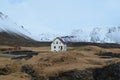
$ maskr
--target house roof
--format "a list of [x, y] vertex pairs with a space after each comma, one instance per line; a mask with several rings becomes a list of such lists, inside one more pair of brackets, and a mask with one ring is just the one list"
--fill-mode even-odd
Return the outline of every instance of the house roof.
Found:
[[76, 36], [60, 36], [62, 37], [58, 37], [53, 40], [54, 42], [57, 38], [58, 39], [64, 44], [68, 44], [76, 41]]
[[66, 43], [62, 38], [58, 37], [54, 39], [53, 42], [57, 39], [59, 39], [62, 43], [66, 45]]

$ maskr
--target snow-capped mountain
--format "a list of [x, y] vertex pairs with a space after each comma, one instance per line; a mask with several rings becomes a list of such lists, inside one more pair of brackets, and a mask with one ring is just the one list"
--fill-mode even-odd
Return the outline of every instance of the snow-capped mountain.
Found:
[[9, 35], [13, 34], [11, 35], [16, 35], [16, 34], [23, 37], [27, 39], [28, 38], [39, 41], [51, 41], [57, 37], [60, 37], [66, 41], [71, 42], [91, 42], [106, 43], [120, 43], [120, 26], [114, 27], [96, 27], [92, 29], [86, 30], [88, 29], [81, 28], [83, 29], [79, 29], [73, 30], [70, 34], [64, 35], [62, 35], [50, 33], [40, 33], [40, 34], [36, 36], [36, 35], [34, 36], [26, 29], [22, 26], [20, 26], [15, 23], [6, 15], [1, 12], [0, 13], [0, 33], [3, 32], [5, 32], [9, 34]]
[[1, 12], [0, 13], [0, 45], [5, 45], [16, 46], [14, 45], [23, 46], [34, 46], [32, 45], [36, 46], [40, 46], [42, 45], [38, 43], [40, 42], [35, 41], [32, 37], [30, 32], [22, 26], [20, 26], [15, 23], [6, 15]]
[[120, 43], [120, 27], [119, 26], [117, 27], [96, 27], [90, 30], [81, 29], [77, 29], [72, 31], [71, 34], [66, 35], [68, 36], [64, 35], [65, 36], [61, 35], [63, 36], [51, 34], [43, 34], [39, 35], [40, 40], [43, 41], [41, 40], [46, 41], [52, 41], [54, 38], [59, 37], [60, 37], [64, 40], [68, 42], [89, 42], [104, 43]]
[[90, 41], [93, 42], [106, 43], [111, 43], [116, 42], [114, 41], [109, 37], [110, 33], [109, 35], [109, 29], [110, 29], [112, 28], [105, 27], [103, 28], [98, 27], [94, 28], [90, 34]]
[[120, 43], [120, 27], [119, 26], [117, 27], [96, 27], [94, 28], [90, 31], [84, 31], [78, 30], [71, 33], [73, 34], [71, 35], [76, 36], [77, 41], [82, 42], [90, 42], [105, 43]]
[[0, 32], [5, 32], [9, 34], [18, 34], [27, 38], [29, 37], [30, 39], [31, 35], [29, 32], [30, 31], [28, 31], [22, 26], [20, 26], [15, 23], [6, 15], [1, 12], [0, 13]]
[[109, 28], [107, 35], [111, 40], [117, 43], [120, 43], [120, 26], [116, 27]]
[[76, 42], [88, 42], [90, 38], [89, 35], [90, 33], [91, 32], [83, 29], [75, 29], [77, 30], [73, 30], [70, 35], [74, 36], [75, 43]]
[[51, 41], [57, 37], [58, 35], [59, 37], [59, 35], [51, 33], [42, 33], [37, 36], [34, 36], [34, 39], [38, 41], [47, 41], [47, 42]]

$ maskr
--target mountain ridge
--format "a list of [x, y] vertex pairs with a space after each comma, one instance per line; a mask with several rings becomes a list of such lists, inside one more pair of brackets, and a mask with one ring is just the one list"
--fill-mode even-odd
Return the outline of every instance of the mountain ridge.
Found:
[[40, 45], [39, 42], [38, 42], [33, 39], [32, 38], [30, 32], [29, 34], [29, 30], [28, 32], [23, 26], [19, 26], [15, 23], [6, 15], [1, 12], [0, 13], [0, 45], [8, 45], [12, 46], [16, 45], [21, 46], [36, 46]]
[[[57, 36], [57, 35], [53, 37], [49, 37], [53, 34], [50, 34], [46, 37], [47, 36], [41, 37], [40, 36], [38, 37], [42, 39], [40, 39], [41, 41], [44, 40], [46, 38], [50, 41], [52, 41], [54, 38], [59, 37], [63, 38], [61, 37], [63, 37], [67, 39], [69, 39], [69, 42], [71, 39], [71, 42], [87, 42], [102, 43], [120, 43], [120, 38], [119, 40], [120, 34], [120, 27], [118, 26], [114, 27], [101, 27], [103, 28], [99, 27], [94, 27], [91, 31], [80, 29], [73, 30], [71, 33], [66, 36], [67, 35], [62, 36], [64, 35], [60, 36], [59, 35]], [[47, 34], [43, 34], [41, 35], [45, 35]], [[74, 37], [71, 37], [72, 36]]]
[[93, 29], [89, 30], [83, 29], [85, 28], [73, 30], [72, 32], [66, 35], [55, 34], [51, 33], [40, 33], [39, 35], [33, 36], [32, 33], [30, 33], [26, 28], [25, 30], [24, 26], [20, 26], [18, 25], [14, 22], [6, 15], [1, 12], [0, 13], [0, 33], [3, 32], [1, 33], [5, 32], [10, 35], [13, 34], [11, 35], [16, 35], [16, 34], [20, 36], [29, 41], [29, 40], [41, 42], [51, 42], [51, 41], [55, 39], [53, 38], [59, 37], [63, 38], [64, 36], [64, 39], [68, 40], [70, 43], [70, 41], [73, 42], [87, 42], [102, 43], [120, 43], [120, 26], [106, 27], [94, 27]]

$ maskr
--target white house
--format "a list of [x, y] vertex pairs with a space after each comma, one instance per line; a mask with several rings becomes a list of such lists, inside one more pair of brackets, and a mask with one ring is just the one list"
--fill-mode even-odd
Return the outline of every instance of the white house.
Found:
[[66, 43], [62, 38], [58, 37], [56, 39], [55, 38], [51, 44], [51, 51], [56, 52], [62, 51], [66, 51], [67, 49], [67, 44]]

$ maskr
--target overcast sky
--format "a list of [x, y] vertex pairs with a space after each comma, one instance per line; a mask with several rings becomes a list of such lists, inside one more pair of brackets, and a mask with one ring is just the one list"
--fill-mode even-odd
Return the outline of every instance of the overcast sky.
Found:
[[34, 33], [35, 34], [50, 32], [53, 33], [67, 33], [73, 30], [74, 29], [78, 29], [85, 28], [87, 29], [98, 26], [116, 26], [120, 24], [120, 0], [0, 0], [0, 11], [8, 15], [12, 20], [21, 25], [22, 25], [30, 31]]

